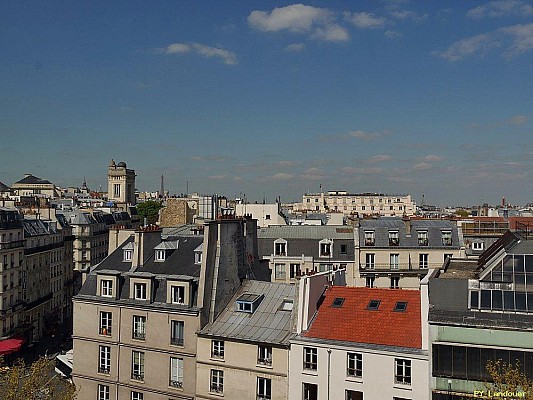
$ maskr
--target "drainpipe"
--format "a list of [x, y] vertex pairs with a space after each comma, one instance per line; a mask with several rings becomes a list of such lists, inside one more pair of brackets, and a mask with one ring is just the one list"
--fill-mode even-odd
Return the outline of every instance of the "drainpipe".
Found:
[[331, 369], [331, 352], [332, 352], [330, 348], [327, 349], [328, 357], [328, 372], [327, 391], [327, 400], [330, 400], [330, 387]]

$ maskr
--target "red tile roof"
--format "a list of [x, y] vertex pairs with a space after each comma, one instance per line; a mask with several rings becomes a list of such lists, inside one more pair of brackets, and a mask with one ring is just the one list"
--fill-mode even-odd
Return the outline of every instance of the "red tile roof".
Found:
[[[422, 341], [421, 328], [420, 292], [416, 290], [388, 289], [349, 287], [332, 287], [326, 291], [324, 300], [320, 307], [317, 315], [310, 328], [303, 336], [308, 337], [342, 341], [404, 347], [415, 348], [421, 348]], [[405, 312], [393, 311], [397, 301], [403, 301], [408, 303]], [[378, 311], [372, 311], [367, 309], [370, 300], [381, 300]], [[331, 307], [335, 298], [345, 298], [344, 302], [341, 307]]]

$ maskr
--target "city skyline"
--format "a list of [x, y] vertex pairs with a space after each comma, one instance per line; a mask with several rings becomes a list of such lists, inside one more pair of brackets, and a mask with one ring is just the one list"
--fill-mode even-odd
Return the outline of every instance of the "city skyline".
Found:
[[27, 172], [62, 186], [81, 186], [84, 175], [91, 189], [105, 188], [108, 161], [124, 161], [136, 171], [138, 190], [158, 191], [161, 173], [165, 176], [165, 188], [172, 193], [192, 192], [217, 193], [231, 197], [243, 194], [251, 200], [301, 201], [302, 193], [335, 190], [354, 192], [410, 193], [419, 204], [424, 193], [426, 204], [500, 204], [502, 196], [515, 205], [533, 201], [531, 185], [533, 158], [532, 92], [533, 8], [531, 2], [516, 0], [439, 3], [398, 1], [356, 2], [339, 1], [277, 2], [154, 1], [70, 3], [24, 1], [0, 4], [0, 132], [2, 136], [0, 181], [10, 186]]

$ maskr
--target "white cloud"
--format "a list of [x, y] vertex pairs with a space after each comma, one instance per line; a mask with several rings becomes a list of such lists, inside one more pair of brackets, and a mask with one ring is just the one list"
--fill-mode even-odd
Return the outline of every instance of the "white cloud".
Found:
[[[349, 40], [349, 35], [347, 30], [335, 22], [334, 13], [328, 9], [314, 7], [302, 4], [295, 4], [284, 7], [276, 8], [269, 12], [256, 10], [251, 12], [247, 19], [250, 26], [255, 29], [265, 32], [275, 32], [286, 31], [298, 33], [310, 34], [311, 38], [327, 41], [345, 41]], [[288, 49], [288, 51], [301, 50], [300, 47]]]
[[520, 55], [529, 51], [533, 50], [533, 23], [527, 24], [519, 24], [500, 28], [495, 31], [470, 37], [464, 38], [453, 43], [449, 46], [447, 50], [440, 52], [435, 52], [435, 54], [451, 62], [457, 61], [476, 54], [483, 54], [489, 50], [499, 47], [503, 47], [503, 55], [509, 58]]
[[383, 168], [379, 167], [344, 167], [340, 169], [341, 173], [350, 175], [355, 174], [363, 175], [376, 174], [380, 174], [383, 172]]
[[418, 14], [417, 12], [410, 10], [406, 10], [395, 8], [389, 10], [389, 15], [393, 18], [399, 20], [410, 20], [416, 22], [420, 22], [425, 20], [428, 18], [428, 14]]
[[432, 166], [432, 165], [426, 162], [421, 162], [423, 163], [418, 163], [414, 165], [413, 166], [413, 170], [427, 170], [433, 167]]
[[471, 18], [478, 19], [488, 17], [495, 18], [493, 17], [516, 16], [528, 16], [533, 15], [533, 7], [529, 4], [523, 1], [517, 0], [498, 0], [496, 1], [490, 1], [484, 4], [469, 10], [466, 15]]
[[503, 33], [511, 36], [512, 42], [510, 46], [506, 51], [506, 55], [509, 57], [522, 54], [533, 49], [533, 23], [529, 23], [531, 24], [517, 25], [501, 28], [498, 30]]
[[367, 160], [367, 162], [373, 163], [376, 162], [382, 162], [391, 160], [393, 158], [389, 155], [375, 155]]
[[294, 43], [289, 45], [283, 50], [286, 52], [299, 52], [304, 50], [305, 48], [305, 44], [301, 43]]
[[289, 180], [293, 178], [293, 175], [286, 173], [277, 173], [271, 177], [271, 179], [276, 180]]
[[402, 33], [392, 30], [387, 30], [386, 32], [385, 30], [384, 36], [390, 39], [393, 39], [398, 38], [403, 36]]
[[168, 55], [177, 54], [194, 53], [204, 57], [209, 58], [216, 57], [221, 59], [225, 64], [230, 65], [234, 65], [238, 63], [238, 61], [235, 53], [221, 48], [213, 47], [198, 43], [173, 43], [162, 49], [158, 49], [163, 53]]
[[208, 176], [209, 179], [216, 180], [222, 180], [226, 179], [227, 176], [222, 174], [220, 175], [218, 175]]
[[321, 169], [313, 167], [314, 168], [310, 168], [303, 172], [301, 176], [302, 179], [315, 180], [320, 180], [325, 179], [325, 175], [323, 171]]
[[375, 16], [374, 14], [365, 12], [357, 12], [351, 13], [346, 11], [344, 14], [346, 20], [350, 22], [358, 28], [363, 29], [368, 29], [383, 28], [387, 22], [386, 18], [382, 17]]
[[518, 115], [511, 117], [508, 121], [508, 122], [510, 125], [519, 126], [526, 124], [529, 118], [528, 116], [522, 115]]
[[349, 34], [347, 30], [343, 27], [337, 24], [330, 24], [323, 27], [317, 27], [311, 37], [317, 39], [327, 41], [349, 41]]
[[444, 160], [444, 158], [443, 156], [433, 155], [428, 155], [423, 158], [423, 161], [428, 162], [435, 162]]
[[357, 130], [357, 131], [348, 132], [347, 137], [352, 138], [356, 138], [364, 140], [371, 140], [376, 139], [380, 137], [385, 136], [390, 134], [391, 133], [387, 131], [379, 132], [366, 132], [361, 130]]
[[453, 43], [448, 47], [448, 49], [442, 52], [436, 52], [440, 57], [452, 62], [457, 61], [477, 53], [483, 53], [492, 48], [498, 45], [498, 44], [490, 34], [481, 34], [475, 36], [464, 38]]

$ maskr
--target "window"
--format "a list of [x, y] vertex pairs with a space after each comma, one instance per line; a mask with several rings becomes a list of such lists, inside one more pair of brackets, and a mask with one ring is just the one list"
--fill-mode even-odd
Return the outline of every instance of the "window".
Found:
[[378, 310], [381, 301], [379, 300], [370, 300], [369, 304], [368, 302], [367, 310]]
[[471, 250], [483, 250], [484, 248], [484, 243], [482, 242], [472, 242], [471, 248], [473, 249]]
[[212, 347], [211, 356], [212, 358], [216, 358], [223, 359], [224, 357], [224, 341], [218, 340], [212, 340]]
[[114, 198], [119, 198], [121, 194], [121, 188], [120, 184], [114, 184], [113, 186], [114, 188], [113, 192], [114, 194]]
[[272, 398], [271, 395], [271, 379], [263, 378], [258, 376], [257, 381], [257, 400], [269, 400]]
[[352, 377], [356, 377], [361, 378], [362, 376], [362, 354], [358, 353], [347, 353], [347, 376]]
[[145, 340], [146, 318], [145, 316], [140, 316], [134, 315], [133, 318], [133, 331], [132, 335], [133, 339], [141, 340]]
[[[374, 246], [375, 244], [375, 235], [374, 231], [365, 231], [364, 238], [365, 236], [365, 246]], [[364, 211], [364, 207], [363, 205], [363, 209]]]
[[285, 264], [275, 264], [275, 279], [280, 280], [285, 280], [286, 276], [285, 269]]
[[442, 231], [442, 242], [443, 246], [452, 246], [452, 232], [450, 231]]
[[125, 249], [123, 253], [123, 261], [131, 261], [132, 259], [132, 257], [133, 251], [129, 249]]
[[399, 235], [398, 231], [389, 231], [389, 246], [399, 246]]
[[171, 300], [173, 304], [179, 304], [184, 305], [185, 303], [185, 287], [181, 286], [171, 286]]
[[183, 358], [170, 357], [170, 380], [169, 385], [178, 388], [182, 388], [183, 384]]
[[390, 269], [396, 270], [399, 269], [399, 254], [390, 254]]
[[210, 392], [219, 393], [223, 393], [223, 371], [219, 370], [211, 370], [210, 388]]
[[138, 380], [143, 380], [144, 378], [144, 352], [136, 351], [132, 351], [132, 366], [131, 379]]
[[369, 288], [373, 288], [374, 287], [375, 277], [372, 276], [370, 277], [367, 276], [365, 280], [365, 286]]
[[140, 392], [132, 391], [131, 394], [131, 400], [144, 400], [144, 394]]
[[300, 264], [292, 264], [291, 262], [290, 267], [290, 278], [293, 279], [301, 275]]
[[278, 256], [285, 256], [287, 255], [286, 250], [287, 245], [286, 241], [276, 241], [275, 244], [275, 255]]
[[333, 245], [331, 240], [324, 240], [322, 241], [321, 241], [319, 249], [320, 254], [318, 255], [321, 257], [331, 257], [332, 255], [332, 245]]
[[317, 368], [317, 349], [315, 348], [308, 347], [304, 347], [304, 357], [303, 368], [307, 370], [316, 370]]
[[138, 300], [146, 300], [147, 298], [147, 284], [145, 283], [140, 283], [136, 282], [138, 283], [134, 283], [134, 298]]
[[272, 364], [272, 348], [271, 346], [267, 346], [259, 345], [258, 348], [258, 364], [260, 365], [264, 365], [271, 366]]
[[346, 390], [345, 393], [346, 393], [345, 398], [347, 400], [363, 400], [363, 392], [350, 390]]
[[399, 289], [399, 281], [400, 277], [396, 276], [392, 276], [390, 279], [390, 288], [393, 289]]
[[100, 295], [104, 297], [112, 297], [113, 295], [113, 280], [103, 279], [100, 282]]
[[268, 214], [265, 215], [265, 220], [270, 220], [271, 218], [272, 217]]
[[345, 300], [345, 298], [342, 298], [338, 297], [336, 298], [335, 298], [331, 306], [334, 307], [338, 308], [342, 306]]
[[318, 400], [318, 385], [309, 383], [303, 383], [303, 400]]
[[428, 262], [429, 254], [419, 254], [419, 268], [423, 269], [428, 268], [429, 264]]
[[407, 302], [401, 301], [397, 301], [399, 302], [396, 302], [395, 306], [393, 310], [393, 311], [398, 312], [403, 312], [406, 310], [407, 306]]
[[395, 383], [411, 385], [411, 361], [404, 359], [395, 359]]
[[157, 249], [155, 253], [155, 261], [160, 262], [165, 261], [166, 255], [165, 250], [161, 249]]
[[110, 372], [110, 363], [111, 365], [110, 350], [111, 350], [110, 346], [99, 346], [99, 357], [98, 372], [100, 373], [109, 374]]
[[284, 299], [282, 302], [280, 309], [280, 310], [285, 311], [292, 311], [294, 307], [293, 300], [288, 299]]
[[341, 244], [340, 247], [340, 253], [343, 254], [347, 254], [347, 245], [345, 244]]
[[319, 263], [319, 272], [323, 272], [330, 271], [333, 269], [333, 265], [331, 264], [325, 264], [321, 263], [320, 265]]
[[171, 344], [174, 345], [183, 346], [184, 342], [184, 322], [182, 321], [171, 321]]
[[111, 336], [112, 328], [112, 313], [110, 312], [100, 312], [100, 327], [99, 331], [100, 335], [109, 336]]
[[375, 267], [375, 254], [373, 253], [366, 253], [365, 258], [365, 269], [368, 269], [373, 270]]
[[426, 231], [418, 231], [418, 245], [421, 246], [428, 246], [428, 232]]
[[195, 264], [201, 264], [202, 260], [202, 252], [195, 252]]
[[103, 385], [99, 384], [98, 387], [98, 400], [110, 400], [110, 387], [107, 385]]

